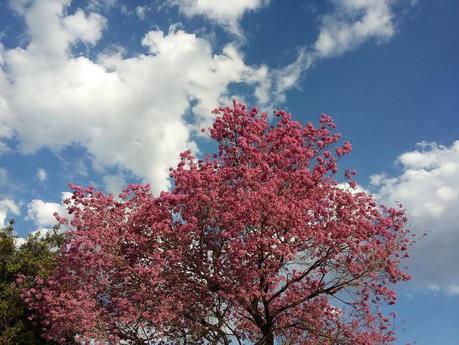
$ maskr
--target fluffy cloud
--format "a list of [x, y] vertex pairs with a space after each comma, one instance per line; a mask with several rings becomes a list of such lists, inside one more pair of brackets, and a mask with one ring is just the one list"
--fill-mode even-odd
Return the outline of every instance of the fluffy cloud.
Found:
[[455, 141], [450, 147], [429, 143], [417, 144], [419, 149], [399, 155], [398, 161], [402, 169], [400, 176], [391, 177], [384, 174], [372, 175], [371, 182], [380, 200], [391, 203], [398, 201], [402, 202], [407, 209], [412, 230], [416, 233], [420, 234], [427, 233], [426, 237], [419, 239], [414, 248], [410, 265], [413, 273], [414, 283], [422, 287], [445, 291], [452, 294], [459, 294], [459, 268], [456, 264], [459, 260], [459, 228], [458, 224], [459, 206], [459, 186], [457, 182], [459, 178], [459, 141]]
[[[42, 200], [38, 199], [33, 199], [27, 206], [27, 219], [32, 220], [38, 228], [50, 228], [57, 224], [57, 222], [54, 216], [54, 213], [58, 213], [59, 215], [63, 216], [67, 215], [66, 208], [62, 203], [46, 202]], [[61, 193], [62, 201], [72, 196], [72, 194], [68, 192]]]
[[[5, 143], [18, 142], [17, 150], [27, 155], [45, 147], [55, 150], [77, 144], [85, 148], [103, 175], [105, 169], [114, 167], [131, 173], [151, 183], [155, 192], [168, 188], [168, 168], [175, 165], [179, 152], [189, 148], [197, 149], [192, 136], [212, 120], [210, 109], [222, 103], [227, 103], [230, 97], [229, 88], [233, 83], [242, 83], [254, 89], [254, 95], [262, 107], [272, 106], [284, 101], [286, 91], [296, 86], [301, 75], [318, 59], [354, 48], [369, 38], [386, 38], [393, 34], [390, 0], [336, 0], [336, 10], [322, 19], [319, 36], [312, 48], [303, 47], [294, 63], [273, 70], [265, 66], [251, 66], [246, 64], [237, 44], [229, 43], [217, 52], [208, 40], [172, 25], [167, 33], [157, 29], [146, 33], [141, 42], [147, 52], [126, 56], [122, 50], [99, 54], [90, 59], [80, 52], [78, 56], [72, 52], [76, 46], [86, 45], [86, 51], [97, 45], [107, 26], [107, 20], [99, 14], [89, 11], [99, 8], [100, 1], [92, 1], [88, 8], [70, 11], [70, 0], [12, 0], [11, 5], [25, 20], [29, 42], [24, 46], [6, 50], [0, 44], [0, 153], [9, 150]], [[210, 1], [201, 0], [170, 1], [169, 4], [177, 5], [185, 15], [205, 15], [223, 25], [235, 26], [246, 11], [256, 10], [269, 2], [261, 0]], [[323, 35], [333, 37], [333, 43], [324, 48]], [[114, 184], [111, 180], [104, 181], [107, 186]]]
[[0, 200], [0, 226], [3, 226], [2, 227], [6, 225], [5, 222], [6, 221], [9, 214], [18, 215], [20, 214], [20, 209], [18, 205], [12, 200], [8, 198], [5, 198]]
[[[34, 1], [26, 7], [25, 2], [16, 0], [11, 4], [25, 19], [30, 40], [26, 47], [0, 51], [3, 64], [0, 70], [0, 122], [7, 130], [2, 137], [7, 138], [14, 134], [19, 141], [19, 150], [25, 153], [32, 153], [43, 147], [58, 149], [77, 143], [84, 146], [102, 168], [116, 166], [130, 171], [152, 184], [155, 192], [168, 187], [168, 167], [175, 165], [179, 152], [195, 146], [191, 138], [192, 133], [210, 121], [210, 110], [231, 96], [227, 91], [229, 84], [236, 82], [244, 82], [254, 85], [261, 82], [259, 69], [245, 64], [241, 55], [234, 45], [228, 44], [219, 52], [214, 52], [209, 41], [172, 26], [167, 34], [157, 29], [147, 33], [141, 42], [149, 52], [126, 58], [121, 51], [99, 55], [96, 61], [72, 54], [72, 47], [79, 43], [94, 45], [102, 35], [107, 20], [97, 14], [85, 13], [80, 9], [67, 15], [69, 0], [46, 0]], [[193, 119], [187, 122], [184, 116], [191, 111]]]
[[226, 0], [167, 0], [168, 4], [174, 6], [178, 6], [180, 11], [188, 17], [199, 15], [204, 16], [228, 29], [232, 33], [242, 36], [239, 26], [239, 21], [247, 11], [254, 11], [269, 3], [269, 0], [234, 0], [230, 1]]
[[357, 47], [370, 38], [375, 38], [379, 40], [387, 39], [393, 36], [395, 31], [393, 20], [394, 16], [391, 11], [391, 5], [395, 2], [392, 0], [338, 0], [336, 3], [336, 9], [334, 13], [323, 16], [319, 34], [314, 46], [315, 53], [320, 57], [326, 57], [335, 56]]
[[61, 204], [51, 202], [47, 202], [37, 199], [33, 199], [28, 205], [27, 214], [27, 218], [35, 223], [39, 227], [50, 227], [54, 226], [57, 222], [53, 214], [57, 212], [59, 214], [63, 214], [65, 210]]
[[[54, 62], [59, 62], [59, 58], [63, 57], [72, 45], [80, 42], [86, 44], [95, 44], [100, 38], [103, 30], [106, 24], [106, 19], [100, 15], [96, 13], [85, 14], [81, 8], [70, 15], [64, 15], [64, 9], [70, 5], [71, 0], [50, 0], [38, 1], [12, 0], [10, 3], [12, 8], [18, 12], [24, 19], [27, 25], [30, 42], [25, 52], [15, 51], [17, 58], [26, 58], [25, 53], [34, 54], [39, 58], [47, 57]], [[47, 64], [47, 61], [38, 61], [37, 63]], [[3, 61], [8, 65], [8, 58]], [[5, 52], [7, 58], [11, 53]]]

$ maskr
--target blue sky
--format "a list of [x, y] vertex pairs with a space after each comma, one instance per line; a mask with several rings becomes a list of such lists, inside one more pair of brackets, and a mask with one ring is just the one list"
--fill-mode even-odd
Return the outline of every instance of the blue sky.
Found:
[[317, 121], [321, 111], [333, 115], [344, 137], [352, 141], [354, 150], [341, 166], [356, 168], [360, 185], [375, 194], [381, 202], [401, 201], [406, 205], [414, 233], [428, 233], [415, 248], [409, 266], [414, 280], [399, 288], [398, 321], [399, 345], [413, 340], [420, 344], [458, 345], [459, 341], [459, 230], [457, 224], [459, 209], [459, 45], [458, 2], [453, 0], [302, 0], [234, 0], [230, 1], [180, 0], [125, 1], [121, 0], [14, 0], [0, 2], [0, 222], [15, 217], [19, 235], [24, 236], [33, 230], [53, 226], [52, 212], [61, 210], [60, 202], [68, 183], [89, 184], [115, 194], [128, 182], [150, 182], [156, 191], [168, 188], [167, 168], [175, 164], [180, 151], [190, 147], [203, 153], [211, 151], [213, 145], [200, 135], [199, 129], [212, 121], [209, 109], [226, 103], [234, 96], [265, 109], [282, 107], [292, 112], [295, 119]]

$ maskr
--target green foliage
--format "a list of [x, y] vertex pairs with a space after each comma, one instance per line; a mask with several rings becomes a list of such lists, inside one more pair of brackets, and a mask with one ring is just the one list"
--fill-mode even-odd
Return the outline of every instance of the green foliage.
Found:
[[17, 240], [14, 230], [14, 222], [10, 221], [6, 227], [0, 229], [0, 345], [31, 345], [54, 344], [40, 337], [41, 331], [40, 325], [29, 320], [30, 312], [21, 298], [20, 289], [15, 282], [18, 275], [25, 277], [21, 287], [28, 287], [32, 285], [36, 276], [46, 277], [55, 265], [55, 257], [63, 240], [63, 236], [56, 228], [44, 235], [36, 234], [29, 236], [26, 241], [20, 247], [16, 245]]

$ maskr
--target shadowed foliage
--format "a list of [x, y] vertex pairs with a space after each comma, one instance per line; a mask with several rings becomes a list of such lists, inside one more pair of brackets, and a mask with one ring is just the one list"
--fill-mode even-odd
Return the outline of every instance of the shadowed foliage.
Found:
[[28, 287], [33, 284], [37, 275], [45, 277], [55, 266], [55, 256], [63, 240], [63, 235], [59, 233], [57, 228], [44, 234], [36, 233], [29, 236], [21, 246], [15, 234], [13, 219], [8, 225], [0, 229], [0, 345], [27, 345], [54, 344], [54, 342], [44, 340], [41, 336], [43, 325], [39, 322], [30, 320], [31, 314], [21, 297], [21, 288]]

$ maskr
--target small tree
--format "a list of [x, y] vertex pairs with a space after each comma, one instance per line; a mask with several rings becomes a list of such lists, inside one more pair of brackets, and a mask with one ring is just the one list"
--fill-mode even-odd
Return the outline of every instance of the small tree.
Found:
[[[235, 101], [232, 106], [214, 110], [217, 117], [209, 132], [219, 146], [218, 153], [197, 161], [189, 151], [182, 153], [178, 167], [170, 171], [175, 188], [156, 197], [152, 196], [148, 186], [129, 186], [121, 196], [122, 202], [94, 190], [76, 187], [68, 209], [74, 215], [58, 267], [50, 279], [44, 282], [31, 306], [50, 322], [47, 337], [58, 340], [70, 332], [79, 333], [81, 340], [124, 341], [134, 344], [223, 344], [248, 342], [260, 345], [287, 344], [386, 344], [395, 340], [390, 319], [378, 310], [381, 303], [395, 303], [395, 295], [390, 285], [410, 278], [399, 269], [400, 260], [410, 243], [405, 226], [406, 219], [402, 208], [377, 207], [372, 196], [356, 188], [355, 181], [343, 185], [336, 181], [337, 161], [352, 150], [349, 141], [338, 147], [340, 135], [333, 132], [336, 125], [328, 115], [321, 115], [319, 127], [292, 121], [290, 114], [280, 110], [275, 113], [276, 125], [270, 125], [266, 114], [259, 115], [256, 108], [249, 112], [244, 105]], [[346, 178], [351, 179], [354, 172], [345, 171]]]
[[37, 275], [46, 276], [54, 267], [56, 251], [62, 243], [63, 236], [55, 230], [41, 237], [37, 234], [29, 236], [23, 244], [19, 247], [14, 231], [14, 221], [10, 221], [6, 227], [0, 229], [0, 345], [31, 345], [52, 344], [41, 337], [43, 324], [31, 321], [32, 315], [21, 297], [21, 289], [32, 286]]

